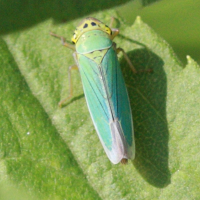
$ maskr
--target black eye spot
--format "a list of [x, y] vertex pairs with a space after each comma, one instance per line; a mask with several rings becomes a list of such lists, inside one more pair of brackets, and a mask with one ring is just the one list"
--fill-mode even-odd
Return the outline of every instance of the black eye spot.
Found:
[[96, 26], [96, 23], [95, 22], [91, 22], [92, 27], [93, 26]]
[[83, 27], [83, 28], [87, 28], [88, 26], [88, 24], [86, 22]]

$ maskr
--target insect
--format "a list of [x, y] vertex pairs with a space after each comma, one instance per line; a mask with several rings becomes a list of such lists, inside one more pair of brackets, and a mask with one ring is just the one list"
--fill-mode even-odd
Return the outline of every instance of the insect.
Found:
[[108, 157], [113, 164], [117, 164], [120, 162], [124, 164], [128, 162], [128, 159], [134, 159], [135, 155], [135, 147], [133, 126], [131, 109], [128, 94], [122, 74], [117, 56], [119, 52], [123, 53], [125, 58], [130, 66], [133, 72], [136, 73], [136, 71], [127, 55], [122, 48], [117, 48], [113, 40], [119, 33], [119, 29], [112, 29], [100, 21], [92, 17], [88, 17], [81, 22], [76, 29], [72, 38], [73, 45], [66, 42], [64, 38], [50, 32], [50, 34], [61, 39], [63, 45], [73, 50], [74, 50], [73, 56], [76, 64], [70, 67], [69, 68], [69, 97], [59, 103], [60, 107], [67, 99], [71, 98], [73, 90], [72, 89], [71, 70], [78, 69], [80, 73], [84, 92], [87, 104], [94, 126], [105, 151]]

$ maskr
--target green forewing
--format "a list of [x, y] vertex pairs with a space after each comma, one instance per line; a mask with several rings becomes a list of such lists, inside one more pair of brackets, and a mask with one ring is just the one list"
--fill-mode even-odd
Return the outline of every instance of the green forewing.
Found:
[[109, 103], [107, 97], [106, 92], [103, 86], [103, 80], [101, 79], [101, 75], [99, 71], [99, 66], [95, 62], [88, 58], [83, 55], [79, 55], [79, 69], [81, 76], [85, 95], [86, 99], [90, 112], [92, 118], [96, 129], [99, 134], [100, 132], [100, 137], [103, 141], [107, 148], [110, 149], [112, 148], [112, 138], [110, 133], [110, 129], [109, 122], [111, 118], [112, 120], [112, 114], [110, 109], [109, 108]]
[[115, 119], [118, 119], [122, 127], [125, 137], [127, 143], [131, 146], [133, 137], [132, 134], [133, 130], [132, 125], [132, 120], [130, 107], [127, 92], [124, 81], [116, 54], [112, 47], [108, 49], [108, 50], [103, 59], [101, 64], [99, 65], [95, 62], [82, 54], [78, 55], [79, 68], [81, 76], [86, 99], [95, 127], [96, 128], [100, 138], [108, 149], [111, 149], [113, 145], [112, 136], [110, 132], [110, 122]]

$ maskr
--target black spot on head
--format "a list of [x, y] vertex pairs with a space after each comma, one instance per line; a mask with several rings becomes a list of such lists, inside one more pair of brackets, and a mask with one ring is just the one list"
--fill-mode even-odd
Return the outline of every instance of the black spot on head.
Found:
[[83, 27], [83, 28], [87, 28], [88, 26], [88, 24], [86, 22]]
[[96, 26], [96, 23], [95, 22], [91, 22], [92, 27], [93, 26]]
[[107, 25], [104, 26], [109, 27]]

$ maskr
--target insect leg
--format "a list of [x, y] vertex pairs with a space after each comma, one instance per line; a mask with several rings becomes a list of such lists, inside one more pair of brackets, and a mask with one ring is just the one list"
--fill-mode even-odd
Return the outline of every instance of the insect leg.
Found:
[[114, 17], [111, 17], [111, 19], [109, 27], [112, 27], [113, 25], [113, 23], [115, 19]]
[[116, 48], [117, 55], [119, 52], [122, 52], [124, 56], [124, 57], [127, 62], [129, 66], [133, 72], [133, 73], [137, 74], [135, 73], [151, 73], [154, 71], [151, 69], [137, 70], [136, 70], [128, 56], [124, 50], [125, 49], [120, 48]]
[[63, 46], [67, 47], [75, 51], [75, 46], [66, 42], [65, 43], [65, 38], [61, 36], [58, 36], [58, 35], [51, 32], [50, 31], [50, 35], [56, 37], [56, 38], [60, 38]]
[[68, 97], [60, 101], [58, 105], [60, 106], [58, 107], [62, 107], [63, 103], [70, 99], [73, 95], [73, 87], [71, 75], [71, 70], [78, 70], [78, 66], [77, 65], [73, 65], [68, 68], [68, 72], [69, 86], [69, 93]]
[[110, 38], [112, 41], [119, 33], [119, 29], [114, 28], [110, 29], [112, 30], [112, 36], [111, 34]]
[[122, 52], [124, 56], [125, 59], [133, 72], [133, 73], [137, 73], [137, 71], [130, 60], [128, 56], [122, 48], [116, 48], [116, 44], [114, 42], [114, 46], [118, 55], [119, 52]]
[[111, 21], [109, 27], [111, 28], [112, 32], [112, 34], [110, 38], [112, 41], [119, 33], [119, 29], [115, 28], [112, 28], [113, 24], [113, 23], [115, 19], [114, 17], [111, 17]]

